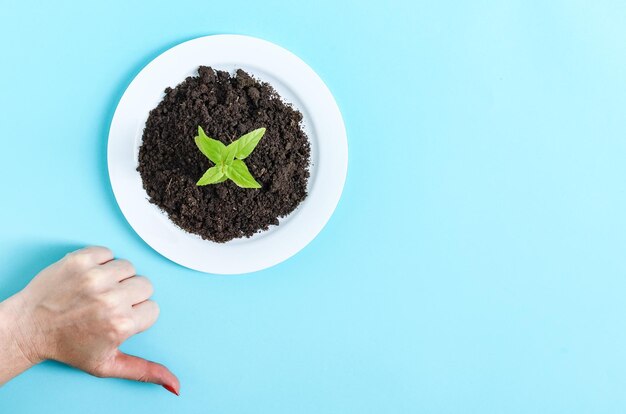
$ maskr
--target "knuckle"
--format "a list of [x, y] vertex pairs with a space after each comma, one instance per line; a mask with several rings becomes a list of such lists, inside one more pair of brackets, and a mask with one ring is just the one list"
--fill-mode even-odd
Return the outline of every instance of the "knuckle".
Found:
[[82, 251], [78, 251], [67, 254], [65, 259], [67, 263], [71, 266], [78, 267], [82, 268], [88, 266], [90, 262], [90, 258], [88, 254]]
[[111, 343], [118, 343], [122, 342], [123, 339], [121, 335], [114, 328], [112, 324], [110, 328], [105, 333], [105, 338]]
[[113, 254], [112, 250], [106, 247], [102, 246], [93, 246], [93, 248], [98, 250], [104, 253], [105, 253], [110, 256], [113, 256]]
[[138, 278], [139, 282], [147, 295], [148, 296], [152, 296], [154, 292], [154, 288], [152, 282], [146, 277], [142, 276], [138, 276]]
[[96, 246], [90, 246], [67, 254], [64, 259], [71, 265], [79, 267], [84, 267], [93, 265], [96, 260], [101, 261], [105, 257], [113, 258], [113, 252], [107, 248]]
[[124, 337], [130, 334], [134, 327], [134, 323], [132, 319], [128, 317], [120, 317], [115, 319], [112, 323], [112, 330], [114, 334], [118, 337]]
[[105, 312], [109, 312], [117, 308], [118, 304], [118, 301], [116, 297], [110, 294], [103, 294], [98, 297], [98, 301], [100, 305], [104, 310]]
[[96, 291], [102, 282], [102, 273], [98, 268], [93, 268], [84, 273], [82, 277], [82, 285], [85, 290], [89, 292]]
[[155, 376], [152, 370], [152, 364], [145, 360], [144, 359], [141, 363], [142, 365], [141, 369], [141, 373], [137, 380], [141, 382], [150, 382]]
[[128, 260], [124, 259], [120, 259], [119, 262], [121, 268], [125, 273], [134, 275], [136, 272], [134, 265]]
[[97, 254], [103, 256], [113, 257], [113, 252], [109, 249], [105, 247], [101, 246], [89, 246], [79, 251], [88, 254]]
[[153, 304], [153, 314], [156, 320], [159, 317], [160, 313], [160, 307], [157, 302], [152, 302], [154, 301], [150, 302]]

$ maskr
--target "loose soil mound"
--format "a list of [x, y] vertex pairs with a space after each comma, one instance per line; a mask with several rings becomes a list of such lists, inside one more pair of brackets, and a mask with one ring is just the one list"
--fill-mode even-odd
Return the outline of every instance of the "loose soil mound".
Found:
[[[216, 242], [226, 242], [234, 238], [249, 237], [278, 223], [278, 218], [288, 215], [306, 198], [310, 159], [310, 146], [308, 138], [301, 128], [302, 114], [291, 106], [285, 103], [269, 84], [257, 80], [242, 70], [237, 70], [234, 75], [202, 66], [198, 70], [198, 76], [190, 77], [174, 88], [166, 88], [163, 100], [150, 112], [143, 134], [143, 141], [140, 148], [138, 169], [150, 201], [165, 211], [171, 220], [184, 230]], [[245, 189], [237, 187], [231, 180], [218, 184], [197, 187], [196, 182], [212, 164], [197, 148], [194, 142], [199, 124], [208, 135], [227, 145], [244, 134], [257, 128], [266, 127], [266, 133], [254, 151], [244, 160], [252, 175], [262, 185], [262, 189]]]

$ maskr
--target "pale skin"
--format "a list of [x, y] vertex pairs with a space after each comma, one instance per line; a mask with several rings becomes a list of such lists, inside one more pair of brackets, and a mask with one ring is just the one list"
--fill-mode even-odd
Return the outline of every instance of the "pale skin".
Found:
[[20, 292], [0, 303], [0, 386], [31, 367], [45, 360], [55, 360], [72, 366], [98, 377], [114, 377], [158, 384], [178, 395], [180, 388], [179, 380], [165, 366], [137, 357], [122, 353], [118, 348], [128, 338], [147, 329], [155, 323], [159, 314], [158, 305], [151, 299], [153, 288], [148, 278], [137, 276], [133, 265], [125, 260], [114, 259], [113, 253], [105, 247], [89, 247], [72, 253], [42, 271]]

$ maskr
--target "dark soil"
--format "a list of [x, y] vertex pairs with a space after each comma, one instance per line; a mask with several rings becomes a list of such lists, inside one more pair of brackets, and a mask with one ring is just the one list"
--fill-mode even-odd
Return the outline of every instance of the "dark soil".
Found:
[[[143, 142], [140, 148], [138, 169], [150, 201], [164, 210], [172, 221], [185, 230], [217, 243], [241, 237], [249, 237], [278, 223], [278, 218], [288, 215], [306, 198], [310, 158], [310, 144], [301, 127], [302, 114], [284, 102], [269, 84], [257, 80], [242, 70], [237, 70], [235, 75], [202, 66], [198, 70], [198, 76], [190, 77], [174, 88], [166, 88], [163, 100], [150, 112], [143, 134]], [[257, 128], [266, 127], [266, 133], [254, 151], [244, 160], [252, 175], [262, 185], [262, 189], [242, 189], [231, 181], [199, 187], [195, 183], [212, 164], [197, 148], [194, 142], [199, 124], [208, 135], [226, 144]]]

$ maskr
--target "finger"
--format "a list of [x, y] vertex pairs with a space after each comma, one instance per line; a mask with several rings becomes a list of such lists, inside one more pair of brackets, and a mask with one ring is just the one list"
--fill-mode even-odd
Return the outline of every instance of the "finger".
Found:
[[69, 257], [77, 260], [83, 262], [87, 266], [94, 266], [106, 263], [112, 260], [114, 256], [111, 250], [105, 247], [97, 246], [90, 246], [78, 250], [73, 252], [68, 255]]
[[131, 318], [133, 319], [136, 331], [135, 333], [143, 332], [149, 328], [155, 323], [158, 318], [160, 312], [158, 304], [155, 302], [150, 300], [134, 305], [131, 314]]
[[119, 351], [113, 362], [108, 367], [102, 376], [127, 379], [161, 385], [178, 395], [180, 391], [180, 383], [176, 376], [163, 365], [134, 356], [125, 354]]
[[136, 271], [132, 263], [127, 260], [123, 259], [116, 259], [103, 264], [100, 268], [108, 273], [117, 281], [121, 281], [135, 275]]
[[131, 306], [145, 301], [151, 297], [153, 293], [153, 287], [148, 278], [141, 276], [134, 276], [121, 281], [118, 286], [121, 292], [124, 302], [130, 304]]

